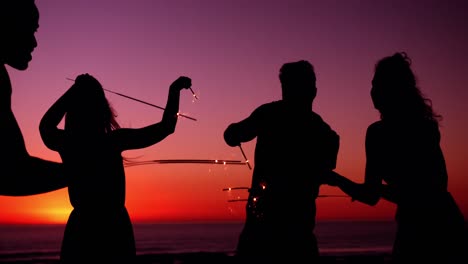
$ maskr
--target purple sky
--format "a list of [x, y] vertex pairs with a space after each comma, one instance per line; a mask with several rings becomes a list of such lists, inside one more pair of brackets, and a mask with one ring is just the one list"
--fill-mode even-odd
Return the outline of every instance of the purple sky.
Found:
[[[406, 51], [413, 60], [413, 66], [423, 92], [432, 99], [435, 110], [443, 115], [441, 133], [449, 174], [449, 188], [468, 215], [468, 166], [466, 160], [468, 153], [468, 122], [466, 118], [468, 94], [468, 29], [466, 25], [467, 1], [383, 1], [377, 0], [305, 1], [265, 1], [243, 0], [230, 1], [80, 0], [36, 0], [40, 13], [40, 27], [37, 34], [38, 46], [34, 52], [30, 68], [22, 73], [9, 68], [14, 86], [13, 108], [22, 129], [31, 154], [58, 160], [59, 156], [45, 147], [40, 139], [37, 125], [45, 111], [72, 83], [66, 79], [87, 72], [97, 77], [106, 88], [162, 106], [166, 103], [168, 85], [180, 75], [190, 76], [200, 100], [193, 102], [189, 91], [182, 93], [180, 111], [198, 119], [198, 122], [180, 118], [176, 133], [163, 142], [146, 149], [124, 153], [129, 156], [144, 159], [242, 159], [239, 149], [227, 147], [221, 135], [228, 124], [242, 119], [260, 104], [281, 98], [278, 71], [283, 63], [304, 59], [310, 61], [316, 68], [318, 92], [313, 108], [342, 136], [337, 170], [357, 181], [362, 181], [364, 168], [364, 137], [367, 126], [379, 118], [372, 105], [369, 94], [374, 65], [377, 60], [398, 51]], [[184, 193], [185, 197], [201, 197], [199, 203], [206, 204], [202, 197], [218, 199], [224, 209], [226, 197], [219, 190], [232, 184], [246, 185], [250, 183], [250, 170], [229, 167], [214, 173], [213, 168], [185, 165], [153, 165], [140, 170], [127, 169], [128, 209], [139, 203], [150, 203], [151, 198], [136, 197], [142, 185], [164, 194], [162, 199], [173, 200], [172, 194], [162, 192], [163, 187], [180, 186], [180, 182], [193, 187], [180, 187], [173, 195]], [[122, 126], [140, 127], [160, 120], [163, 112], [108, 93], [108, 98], [116, 109]], [[336, 205], [351, 209], [328, 214], [339, 218], [359, 214], [358, 209], [368, 214], [373, 210], [361, 205], [349, 205], [349, 200], [340, 200]], [[254, 141], [243, 145], [248, 157], [253, 157]], [[381, 215], [393, 216], [393, 207], [386, 206]], [[4, 206], [2, 200], [14, 205], [17, 200], [0, 197], [0, 209]], [[66, 192], [61, 192], [52, 198], [62, 199], [67, 204]], [[339, 189], [325, 189], [329, 193], [340, 193]], [[212, 213], [223, 215], [227, 210]], [[329, 203], [323, 199], [322, 207]]]

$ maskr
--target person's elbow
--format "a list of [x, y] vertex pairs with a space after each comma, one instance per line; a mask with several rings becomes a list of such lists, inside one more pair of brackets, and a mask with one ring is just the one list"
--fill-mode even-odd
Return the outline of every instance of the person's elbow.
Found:
[[170, 135], [174, 134], [176, 129], [175, 130], [175, 126], [169, 125], [168, 126], [164, 126], [164, 129], [162, 131], [162, 137], [165, 138], [169, 136]]
[[170, 135], [174, 133], [175, 133], [177, 121], [176, 119], [163, 119], [161, 123], [160, 122], [162, 129], [162, 135], [163, 133], [165, 137]]
[[378, 196], [371, 196], [367, 197], [367, 200], [366, 198], [365, 203], [371, 206], [376, 206], [380, 199], [380, 196], [376, 195]]
[[48, 131], [48, 127], [45, 124], [45, 123], [41, 121], [39, 127], [39, 131], [41, 138], [44, 142], [45, 143], [48, 133], [49, 135]]
[[240, 145], [240, 142], [237, 137], [234, 136], [234, 133], [232, 133], [232, 129], [230, 125], [225, 131], [223, 135], [225, 141], [227, 145], [228, 145], [231, 147], [235, 147]]
[[360, 196], [355, 198], [358, 198], [356, 199], [370, 206], [376, 206], [379, 201], [381, 197], [378, 191], [370, 190], [365, 190]]

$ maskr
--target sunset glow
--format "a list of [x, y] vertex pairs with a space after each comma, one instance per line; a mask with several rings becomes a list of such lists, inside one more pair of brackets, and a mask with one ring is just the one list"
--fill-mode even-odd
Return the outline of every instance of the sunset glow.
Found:
[[[422, 91], [431, 99], [435, 110], [443, 116], [440, 129], [449, 178], [449, 188], [464, 214], [468, 217], [468, 120], [466, 116], [468, 109], [468, 29], [462, 1], [250, 1], [184, 0], [164, 1], [142, 0], [122, 1], [100, 0], [36, 0], [40, 13], [40, 27], [36, 35], [38, 44], [29, 67], [25, 72], [8, 68], [13, 86], [12, 105], [30, 153], [41, 158], [60, 161], [59, 155], [45, 147], [39, 135], [39, 122], [45, 112], [72, 84], [71, 79], [82, 73], [94, 75], [109, 92], [105, 94], [118, 114], [117, 118], [122, 127], [142, 127], [161, 120], [163, 111], [147, 104], [165, 106], [170, 84], [181, 75], [191, 77], [194, 89], [181, 92], [180, 110], [176, 132], [159, 143], [148, 148], [123, 152], [124, 156], [134, 161], [163, 160], [207, 160], [211, 162], [155, 162], [126, 167], [126, 206], [133, 222], [244, 221], [245, 201], [233, 202], [228, 200], [247, 198], [247, 190], [222, 191], [230, 187], [250, 186], [254, 159], [255, 140], [233, 148], [224, 143], [223, 133], [227, 126], [246, 117], [260, 104], [281, 99], [278, 71], [283, 63], [304, 59], [314, 64], [317, 75], [318, 94], [313, 107], [341, 137], [336, 171], [358, 182], [363, 182], [365, 163], [364, 140], [367, 126], [380, 118], [369, 97], [374, 65], [378, 59], [405, 50], [413, 60], [413, 66]], [[25, 197], [0, 197], [0, 223], [65, 223], [72, 209], [66, 188], [55, 192]], [[348, 197], [329, 197], [317, 198], [317, 219], [393, 219], [395, 206], [383, 200], [374, 207], [351, 201]], [[337, 187], [321, 186], [320, 195], [344, 195]], [[241, 166], [227, 161], [243, 162]]]

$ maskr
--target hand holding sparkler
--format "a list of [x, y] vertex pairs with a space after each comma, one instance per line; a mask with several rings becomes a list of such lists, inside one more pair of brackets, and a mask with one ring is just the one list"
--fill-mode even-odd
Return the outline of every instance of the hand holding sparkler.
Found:
[[192, 92], [193, 94], [193, 90], [191, 88], [192, 85], [191, 80], [189, 77], [183, 76], [181, 76], [173, 82], [170, 87], [171, 90], [181, 91], [183, 89], [190, 89]]
[[244, 158], [246, 163], [251, 171], [251, 169], [252, 169], [250, 165], [249, 161], [246, 156], [240, 143], [239, 146], [239, 147]]

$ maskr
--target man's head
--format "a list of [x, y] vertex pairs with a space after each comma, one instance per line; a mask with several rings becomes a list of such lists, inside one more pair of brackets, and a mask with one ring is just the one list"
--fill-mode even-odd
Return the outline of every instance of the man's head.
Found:
[[289, 101], [311, 103], [314, 99], [316, 95], [317, 91], [316, 84], [316, 77], [313, 66], [307, 61], [301, 59], [301, 61], [286, 63], [282, 66], [280, 70], [279, 77], [282, 87], [282, 92], [283, 100]]
[[37, 45], [35, 34], [39, 26], [39, 13], [34, 1], [35, 0], [0, 0], [0, 62], [19, 70], [24, 70], [28, 68], [29, 61], [32, 59], [31, 53]]

